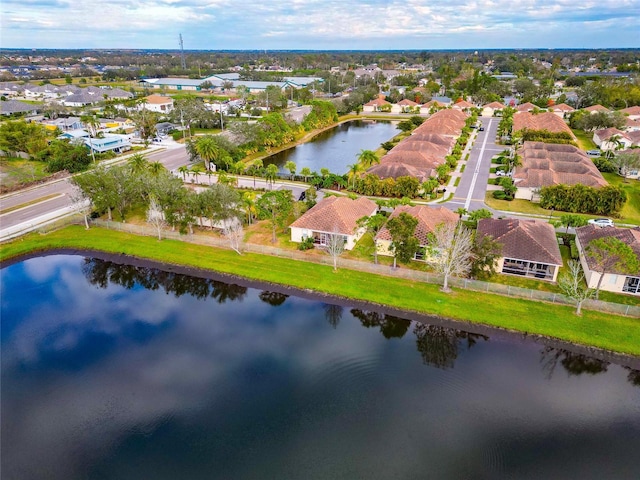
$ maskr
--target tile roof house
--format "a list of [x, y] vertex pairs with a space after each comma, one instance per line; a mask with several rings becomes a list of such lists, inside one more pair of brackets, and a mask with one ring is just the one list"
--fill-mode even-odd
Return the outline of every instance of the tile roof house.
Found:
[[497, 102], [492, 102], [487, 104], [482, 107], [482, 117], [492, 117], [506, 108], [502, 103], [495, 101]]
[[611, 151], [629, 148], [634, 144], [633, 140], [629, 137], [628, 132], [624, 132], [616, 128], [611, 127], [606, 129], [598, 130], [594, 131], [592, 139], [599, 148], [604, 151]]
[[391, 108], [391, 104], [385, 100], [385, 96], [381, 93], [377, 98], [363, 105], [363, 112], [376, 112], [380, 111], [388, 106], [389, 110]]
[[420, 108], [419, 104], [411, 100], [407, 99], [403, 99], [397, 103], [391, 105], [391, 113], [419, 113]]
[[173, 98], [166, 96], [154, 94], [145, 97], [145, 102], [141, 104], [139, 108], [160, 113], [167, 113], [173, 110]]
[[429, 101], [420, 106], [420, 114], [425, 115], [432, 113], [432, 111], [441, 109], [446, 108], [446, 104], [433, 99]]
[[453, 109], [462, 110], [468, 110], [476, 107], [475, 105], [465, 100], [461, 100], [461, 101], [454, 103], [452, 106]]
[[620, 110], [620, 112], [628, 116], [630, 119], [635, 120], [640, 120], [640, 106], [633, 106]]
[[[576, 245], [578, 249], [586, 281], [590, 288], [595, 288], [600, 280], [600, 273], [595, 271], [595, 264], [594, 260], [585, 254], [585, 249], [591, 241], [599, 238], [610, 237], [614, 237], [629, 245], [640, 260], [640, 227], [636, 227], [631, 229], [614, 227], [610, 228], [603, 228], [591, 225], [576, 228]], [[640, 271], [629, 274], [619, 271], [615, 271], [610, 273], [605, 273], [601, 283], [601, 290], [606, 290], [611, 292], [632, 294], [640, 296]]]
[[80, 107], [95, 104], [105, 100], [101, 95], [91, 93], [89, 92], [83, 91], [78, 93], [72, 94], [65, 97], [62, 100], [63, 105], [71, 107]]
[[530, 112], [534, 110], [539, 110], [538, 106], [530, 102], [525, 102], [527, 103], [519, 104], [516, 108], [518, 112]]
[[558, 104], [551, 107], [552, 112], [561, 118], [565, 118], [568, 114], [576, 110], [574, 108], [564, 103], [560, 103], [562, 104]]
[[[437, 207], [422, 205], [411, 206], [403, 205], [395, 209], [389, 218], [393, 218], [405, 212], [418, 220], [418, 224], [415, 231], [415, 235], [418, 239], [421, 250], [417, 252], [414, 258], [416, 260], [428, 260], [428, 256], [426, 255], [425, 248], [429, 243], [429, 236], [436, 228], [439, 224], [446, 223], [456, 224], [460, 217], [448, 209], [441, 206]], [[392, 238], [388, 229], [384, 226], [377, 234], [375, 240], [377, 250], [380, 255], [393, 256], [391, 249]]]
[[525, 129], [532, 131], [538, 131], [545, 130], [554, 133], [568, 133], [575, 141], [575, 136], [565, 121], [558, 116], [551, 112], [547, 112], [535, 114], [524, 112], [517, 112], [513, 118], [513, 133]]
[[5, 101], [0, 101], [0, 115], [9, 115], [16, 114], [20, 113], [33, 114], [37, 113], [38, 107], [34, 105], [22, 102], [15, 100], [9, 100]]
[[364, 228], [358, 228], [357, 220], [363, 217], [374, 215], [377, 211], [376, 203], [364, 197], [353, 200], [347, 197], [326, 197], [290, 225], [291, 233], [291, 241], [300, 243], [307, 238], [313, 238], [316, 245], [326, 246], [331, 235], [336, 233], [345, 236], [345, 250], [352, 250], [356, 243], [365, 232]]
[[497, 242], [501, 244], [501, 257], [497, 262], [497, 271], [504, 274], [515, 275], [555, 282], [557, 278], [559, 268], [563, 265], [562, 257], [559, 249], [554, 227], [550, 224], [539, 220], [529, 220], [509, 218], [503, 219], [486, 218], [478, 221], [477, 234], [480, 238], [484, 236], [490, 236]]
[[604, 112], [608, 113], [612, 111], [600, 104], [596, 104], [585, 108], [583, 108], [583, 110], [593, 114], [599, 112]]
[[538, 190], [542, 187], [561, 184], [570, 185], [581, 184], [597, 188], [608, 185], [606, 181], [586, 153], [574, 146], [565, 144], [551, 144], [540, 142], [534, 142], [526, 141], [519, 153], [521, 160], [521, 166], [516, 167], [513, 177], [514, 182], [518, 189], [515, 196], [517, 198], [535, 201]]

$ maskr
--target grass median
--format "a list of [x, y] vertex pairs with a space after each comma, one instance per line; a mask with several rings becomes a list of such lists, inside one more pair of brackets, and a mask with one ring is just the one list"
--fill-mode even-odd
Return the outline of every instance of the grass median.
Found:
[[570, 342], [633, 355], [640, 355], [640, 320], [587, 310], [579, 317], [574, 314], [574, 308], [465, 290], [455, 290], [450, 294], [443, 294], [436, 285], [344, 269], [334, 272], [331, 266], [250, 253], [239, 255], [231, 251], [171, 240], [161, 240], [98, 228], [87, 230], [79, 226], [71, 226], [45, 235], [32, 234], [2, 245], [0, 249], [0, 262], [34, 252], [58, 249], [98, 250], [110, 253], [123, 254], [170, 264], [199, 268], [338, 296], [391, 306], [396, 308], [551, 337]]

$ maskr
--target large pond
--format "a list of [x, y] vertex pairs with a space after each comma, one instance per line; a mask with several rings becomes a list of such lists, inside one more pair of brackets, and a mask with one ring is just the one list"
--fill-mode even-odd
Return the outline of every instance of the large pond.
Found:
[[348, 172], [350, 165], [356, 163], [360, 151], [364, 149], [375, 150], [379, 148], [380, 144], [389, 140], [399, 133], [396, 122], [365, 120], [356, 120], [341, 124], [314, 137], [311, 141], [283, 151], [264, 159], [264, 165], [276, 164], [282, 173], [290, 173], [283, 167], [288, 161], [292, 161], [296, 164], [298, 173], [305, 167], [320, 174], [320, 168], [328, 168], [332, 173], [341, 175]]
[[640, 469], [640, 371], [505, 334], [484, 335], [451, 328], [451, 324], [425, 324], [366, 310], [142, 267], [119, 265], [109, 261], [58, 254], [17, 263], [0, 270], [2, 303], [1, 344], [1, 463], [3, 479], [453, 479], [540, 479], [544, 478], [637, 479]]

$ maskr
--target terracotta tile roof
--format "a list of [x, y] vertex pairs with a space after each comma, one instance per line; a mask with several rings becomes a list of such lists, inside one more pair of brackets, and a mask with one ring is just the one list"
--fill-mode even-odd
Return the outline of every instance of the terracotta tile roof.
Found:
[[571, 145], [559, 144], [549, 144], [541, 142], [525, 142], [519, 153], [522, 159], [522, 165], [517, 167], [513, 176], [516, 186], [536, 188], [560, 184], [570, 185], [581, 184], [597, 188], [608, 185], [606, 181], [593, 162], [583, 151]]
[[551, 112], [547, 112], [535, 114], [527, 112], [519, 112], [513, 116], [513, 131], [516, 132], [520, 130], [525, 129], [536, 131], [541, 130], [546, 130], [550, 132], [558, 133], [565, 132], [570, 134], [572, 138], [576, 139], [570, 128], [564, 120], [557, 115]]
[[607, 108], [599, 104], [596, 104], [582, 109], [589, 112], [609, 112], [611, 111]]
[[[411, 136], [401, 141], [397, 146], [392, 149], [392, 152], [403, 151], [418, 151], [442, 157], [443, 158], [450, 153], [452, 147], [452, 143], [437, 143], [432, 141], [424, 140]], [[445, 136], [440, 138], [446, 138]], [[450, 137], [449, 140], [453, 140]]]
[[467, 101], [463, 100], [456, 102], [453, 106], [453, 108], [458, 108], [462, 109], [471, 108], [475, 108], [475, 105], [474, 105]]
[[626, 136], [632, 141], [633, 145], [638, 146], [640, 146], [640, 129], [636, 131], [626, 132]]
[[145, 97], [145, 102], [148, 104], [173, 104], [173, 99], [170, 97], [154, 94]]
[[626, 119], [625, 117], [625, 124], [624, 128], [628, 130], [631, 129], [635, 130], [640, 129], [640, 120], [636, 119], [632, 119], [627, 117]]
[[640, 106], [633, 106], [620, 110], [623, 113], [629, 115], [640, 115]]
[[367, 106], [375, 106], [390, 105], [390, 102], [386, 101], [384, 95], [379, 95], [378, 98], [374, 99], [364, 105]]
[[574, 108], [564, 103], [560, 103], [562, 104], [558, 104], [552, 107], [553, 110], [558, 111], [567, 112], [571, 112], [575, 110]]
[[542, 221], [534, 220], [512, 219], [514, 218], [498, 219], [489, 218], [479, 220], [477, 230], [479, 236], [489, 235], [496, 241], [502, 245], [502, 257], [561, 266], [563, 263], [556, 237], [554, 227], [550, 224]]
[[357, 229], [357, 220], [364, 216], [369, 216], [375, 213], [377, 206], [374, 202], [364, 197], [353, 200], [347, 197], [329, 197], [324, 199], [309, 210], [289, 226], [294, 227], [315, 231], [334, 233], [339, 233], [345, 235], [353, 235]]
[[457, 109], [443, 109], [433, 114], [418, 127], [414, 131], [414, 133], [433, 133], [441, 135], [455, 136], [459, 136], [465, 125], [467, 114]]
[[[434, 207], [421, 205], [415, 206], [400, 206], [396, 208], [389, 218], [393, 218], [404, 212], [418, 219], [418, 224], [416, 228], [415, 235], [423, 246], [428, 244], [428, 235], [434, 231], [437, 225], [444, 223], [456, 223], [460, 217], [444, 207]], [[383, 227], [376, 236], [376, 239], [391, 241], [391, 235], [387, 228]]]
[[366, 171], [368, 173], [376, 175], [382, 179], [403, 177], [407, 176], [416, 178], [421, 182], [427, 181], [431, 176], [435, 176], [436, 174], [435, 170], [431, 168], [419, 168], [400, 161], [391, 161], [375, 165]]
[[400, 101], [396, 104], [403, 106], [416, 106], [419, 104], [415, 102], [408, 99], [404, 99]]
[[608, 128], [600, 130], [596, 130], [594, 133], [600, 140], [605, 141], [609, 140], [612, 137], [617, 135], [623, 138], [628, 138], [627, 133], [613, 127]]
[[[631, 247], [640, 260], [640, 227], [636, 227], [632, 229], [615, 227], [603, 228], [591, 225], [576, 228], [576, 235], [582, 248], [585, 249], [590, 242], [595, 239], [607, 237], [615, 237]], [[590, 269], [594, 269], [594, 263], [592, 258], [588, 257], [586, 259]], [[623, 274], [620, 270], [612, 273]], [[640, 271], [634, 273], [634, 275], [640, 275]]]
[[431, 100], [422, 105], [422, 107], [429, 108], [435, 106], [439, 108], [447, 106], [445, 104], [436, 100]]
[[536, 105], [530, 102], [526, 102], [526, 103], [518, 105], [516, 108], [518, 112], [527, 112], [535, 109], [539, 109], [540, 108]]
[[507, 108], [502, 103], [495, 101], [496, 102], [492, 102], [483, 106], [483, 108], [490, 108], [495, 110], [496, 109], [502, 109]]

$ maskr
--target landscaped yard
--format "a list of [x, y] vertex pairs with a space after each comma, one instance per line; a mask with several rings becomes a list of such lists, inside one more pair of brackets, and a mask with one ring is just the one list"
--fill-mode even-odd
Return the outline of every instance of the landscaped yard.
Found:
[[15, 185], [25, 183], [32, 182], [46, 177], [52, 174], [45, 171], [46, 163], [44, 162], [29, 160], [18, 158], [3, 158], [0, 161], [0, 177], [3, 185], [9, 188]]
[[625, 181], [622, 177], [614, 173], [603, 173], [604, 178], [612, 185], [621, 186], [627, 194], [627, 201], [621, 212], [621, 218], [628, 223], [636, 225], [640, 225], [640, 180], [629, 180]]
[[593, 141], [593, 133], [586, 132], [582, 130], [576, 129], [572, 129], [572, 133], [573, 132], [577, 139], [579, 148], [586, 151], [591, 150], [598, 149], [597, 145]]

